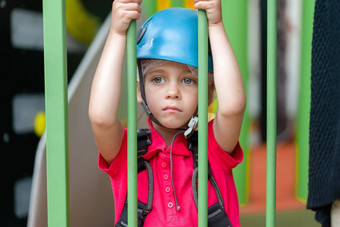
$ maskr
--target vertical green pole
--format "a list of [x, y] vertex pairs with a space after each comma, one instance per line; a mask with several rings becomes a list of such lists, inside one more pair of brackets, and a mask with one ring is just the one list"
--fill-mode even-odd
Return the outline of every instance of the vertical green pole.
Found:
[[297, 176], [296, 183], [297, 181], [296, 193], [297, 197], [301, 200], [306, 201], [308, 193], [308, 171], [309, 149], [309, 126], [310, 114], [311, 91], [310, 87], [311, 81], [311, 60], [312, 44], [313, 26], [313, 22], [314, 8], [315, 0], [304, 0], [302, 4], [302, 14], [301, 55], [301, 59], [299, 101], [297, 116]]
[[48, 227], [64, 227], [69, 226], [69, 171], [68, 148], [68, 115], [67, 92], [67, 73], [66, 66], [67, 62], [66, 39], [65, 10], [65, 0], [43, 0], [44, 45], [45, 82], [46, 129], [46, 153], [47, 183], [47, 195]]
[[200, 9], [198, 12], [198, 69], [198, 115], [199, 119], [198, 130], [199, 135], [198, 146], [198, 191], [198, 227], [206, 227], [208, 223], [207, 214], [208, 216], [208, 201], [207, 197], [208, 189], [207, 187], [208, 183], [208, 156], [207, 152], [208, 144], [208, 135], [207, 131], [208, 119], [208, 53], [208, 23], [205, 11]]
[[137, 218], [137, 158], [136, 154], [137, 148], [137, 121], [136, 80], [136, 20], [132, 20], [127, 33], [127, 120], [128, 136], [127, 140], [128, 144], [128, 152], [127, 156], [128, 164], [128, 224], [131, 226], [137, 226], [138, 221]]
[[[241, 70], [246, 90], [248, 85], [248, 46], [247, 42], [248, 32], [248, 0], [240, 0], [234, 1], [222, 1], [222, 7], [223, 19], [228, 37], [232, 46]], [[244, 153], [244, 159], [242, 163], [236, 167], [233, 172], [236, 186], [238, 194], [239, 203], [244, 205], [248, 202], [249, 192], [249, 157], [250, 153], [249, 150], [250, 148], [249, 143], [250, 119], [248, 111], [248, 108], [246, 108], [244, 115], [240, 137], [240, 143], [243, 149]]]
[[277, 4], [276, 0], [268, 0], [267, 2], [268, 6], [267, 11], [267, 76], [267, 155], [266, 174], [267, 178], [266, 183], [266, 227], [274, 227], [276, 220], [276, 145], [277, 123], [276, 124], [277, 116], [276, 101], [277, 93], [276, 95], [277, 79], [276, 81], [277, 73], [277, 66], [276, 68], [277, 60]]

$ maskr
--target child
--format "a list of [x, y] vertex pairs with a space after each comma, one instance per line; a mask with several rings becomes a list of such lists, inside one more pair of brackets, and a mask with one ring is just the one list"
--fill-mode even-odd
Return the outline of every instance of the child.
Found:
[[[191, 133], [187, 126], [190, 119], [196, 119], [198, 99], [197, 56], [197, 11], [188, 9], [175, 8], [161, 11], [157, 13], [144, 23], [139, 33], [137, 48], [139, 75], [137, 86], [137, 100], [146, 109], [149, 116], [147, 121], [152, 142], [143, 158], [148, 161], [153, 172], [153, 198], [152, 209], [147, 212], [147, 216], [143, 216], [139, 226], [186, 226], [197, 226], [198, 215], [192, 186], [193, 166], [193, 153], [188, 148], [188, 141], [183, 134], [186, 129], [189, 138]], [[229, 226], [240, 227], [237, 195], [231, 170], [243, 160], [243, 153], [238, 141], [246, 101], [244, 87], [239, 67], [224, 29], [222, 18], [220, 0], [194, 0], [196, 9], [206, 9], [210, 43], [214, 64], [209, 60], [209, 68], [211, 79], [209, 85], [209, 102], [215, 87], [219, 105], [215, 119], [208, 123], [208, 157], [212, 176], [216, 181], [210, 180], [208, 186], [208, 199], [209, 213], [218, 214], [214, 220], [209, 220], [209, 226]], [[115, 202], [115, 226], [126, 226], [127, 166], [127, 131], [122, 126], [117, 117], [121, 86], [121, 78], [126, 41], [126, 31], [131, 20], [140, 18], [142, 0], [114, 0], [112, 7], [112, 20], [109, 34], [93, 80], [89, 108], [89, 115], [99, 152], [99, 168], [110, 175]], [[147, 204], [149, 188], [147, 171], [141, 171], [138, 175], [138, 201]], [[215, 188], [216, 184], [220, 192]]]

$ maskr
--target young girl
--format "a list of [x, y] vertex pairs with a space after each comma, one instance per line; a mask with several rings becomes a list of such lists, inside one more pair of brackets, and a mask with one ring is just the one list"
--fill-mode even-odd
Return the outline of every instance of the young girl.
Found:
[[[137, 52], [139, 75], [137, 97], [138, 103], [142, 104], [149, 117], [147, 121], [150, 132], [151, 143], [143, 157], [149, 164], [153, 172], [153, 194], [152, 207], [141, 219], [138, 226], [196, 226], [198, 218], [192, 176], [195, 167], [193, 163], [193, 153], [188, 147], [188, 139], [196, 125], [187, 127], [197, 119], [198, 90], [197, 65], [197, 11], [188, 9], [174, 8], [158, 12], [145, 22], [138, 34]], [[219, 104], [215, 119], [208, 123], [208, 158], [212, 177], [208, 185], [208, 206], [210, 217], [209, 226], [239, 226], [239, 210], [236, 190], [231, 170], [243, 160], [243, 152], [238, 142], [245, 106], [245, 92], [240, 69], [224, 29], [220, 0], [194, 0], [196, 9], [206, 9], [210, 42], [213, 61], [209, 55], [209, 91], [210, 101], [215, 88]], [[127, 166], [127, 130], [123, 128], [117, 117], [121, 88], [121, 78], [126, 42], [126, 31], [131, 20], [140, 18], [142, 0], [114, 0], [112, 8], [112, 17], [111, 28], [93, 80], [89, 108], [89, 115], [99, 152], [99, 168], [110, 175], [115, 202], [115, 226], [126, 226]], [[138, 175], [138, 201], [147, 205], [149, 192], [147, 171], [141, 171]]]

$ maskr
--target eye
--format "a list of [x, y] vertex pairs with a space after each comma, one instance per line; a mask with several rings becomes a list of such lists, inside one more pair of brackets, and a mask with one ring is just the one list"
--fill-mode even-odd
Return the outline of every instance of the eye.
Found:
[[158, 77], [155, 77], [151, 80], [154, 82], [158, 84], [163, 82], [165, 80], [161, 77], [157, 76]]
[[190, 84], [194, 84], [196, 81], [190, 78], [184, 78], [183, 81], [183, 83], [189, 85]]

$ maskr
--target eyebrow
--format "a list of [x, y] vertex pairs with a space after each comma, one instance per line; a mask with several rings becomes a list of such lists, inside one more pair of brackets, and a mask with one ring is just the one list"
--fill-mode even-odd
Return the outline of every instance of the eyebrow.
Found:
[[[166, 72], [166, 71], [160, 68], [153, 68], [149, 70], [145, 75], [149, 74], [150, 73], [162, 73]], [[182, 70], [182, 73], [189, 73], [194, 75], [196, 74], [192, 73], [192, 72], [189, 68], [186, 70]]]
[[146, 75], [150, 73], [164, 72], [165, 70], [157, 68], [155, 69], [150, 69], [146, 74]]

